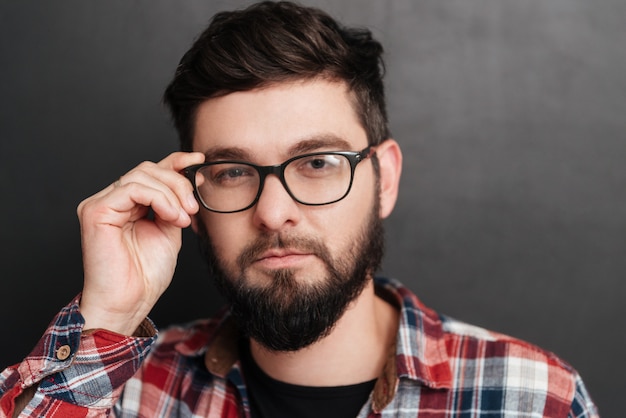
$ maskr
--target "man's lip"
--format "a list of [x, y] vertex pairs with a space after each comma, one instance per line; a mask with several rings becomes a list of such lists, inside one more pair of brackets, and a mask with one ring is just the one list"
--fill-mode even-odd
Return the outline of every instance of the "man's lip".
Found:
[[312, 253], [293, 249], [273, 249], [264, 252], [257, 257], [256, 261], [260, 261], [265, 259], [274, 258], [280, 258], [292, 256], [310, 255]]

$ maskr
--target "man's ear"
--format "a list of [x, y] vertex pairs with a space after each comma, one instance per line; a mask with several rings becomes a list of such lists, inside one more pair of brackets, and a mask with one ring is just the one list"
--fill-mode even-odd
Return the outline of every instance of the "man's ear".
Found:
[[376, 151], [376, 155], [379, 162], [380, 184], [380, 217], [385, 218], [390, 215], [395, 205], [397, 198], [402, 168], [402, 154], [398, 143], [392, 139], [387, 139], [377, 146]]

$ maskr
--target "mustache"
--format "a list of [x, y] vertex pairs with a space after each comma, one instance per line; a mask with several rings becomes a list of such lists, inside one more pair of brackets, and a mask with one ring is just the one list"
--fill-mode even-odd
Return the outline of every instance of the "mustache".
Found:
[[264, 252], [274, 249], [288, 249], [296, 251], [310, 253], [316, 256], [328, 264], [332, 262], [332, 258], [326, 245], [320, 240], [313, 238], [293, 236], [285, 236], [281, 234], [274, 234], [270, 235], [262, 235], [246, 246], [237, 258], [237, 264], [243, 270], [261, 257]]

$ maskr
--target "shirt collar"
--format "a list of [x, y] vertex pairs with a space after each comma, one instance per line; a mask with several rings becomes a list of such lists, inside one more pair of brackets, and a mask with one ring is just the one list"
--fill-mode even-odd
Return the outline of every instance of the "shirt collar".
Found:
[[[390, 348], [388, 360], [375, 386], [373, 396], [373, 409], [380, 411], [395, 397], [399, 377], [418, 381], [431, 388], [450, 388], [452, 384], [452, 373], [446, 347], [446, 341], [441, 321], [437, 313], [424, 305], [410, 290], [394, 279], [376, 278], [375, 281], [378, 294], [400, 308], [400, 320], [396, 343]], [[177, 351], [186, 356], [197, 356], [204, 353], [205, 364], [208, 371], [217, 376], [225, 378], [239, 359], [238, 341], [239, 335], [236, 323], [225, 308], [214, 320], [201, 322], [183, 339], [176, 346]]]
[[424, 305], [411, 291], [396, 280], [385, 278], [376, 278], [376, 286], [389, 294], [401, 308], [398, 334], [395, 349], [395, 360], [398, 376], [420, 381], [431, 388], [452, 388], [452, 373], [446, 345], [445, 335], [439, 315], [434, 311]]

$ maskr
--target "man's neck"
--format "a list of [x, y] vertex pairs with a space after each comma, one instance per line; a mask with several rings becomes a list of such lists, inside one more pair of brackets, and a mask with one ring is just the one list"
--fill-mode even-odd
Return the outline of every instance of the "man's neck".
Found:
[[373, 281], [370, 281], [358, 298], [350, 304], [329, 335], [308, 347], [295, 352], [277, 352], [268, 350], [252, 339], [250, 346], [251, 352], [255, 361], [264, 372], [275, 379], [288, 383], [309, 386], [338, 386], [359, 383], [377, 378], [381, 372], [389, 352], [395, 341], [398, 327], [398, 312], [394, 307], [375, 295]]

